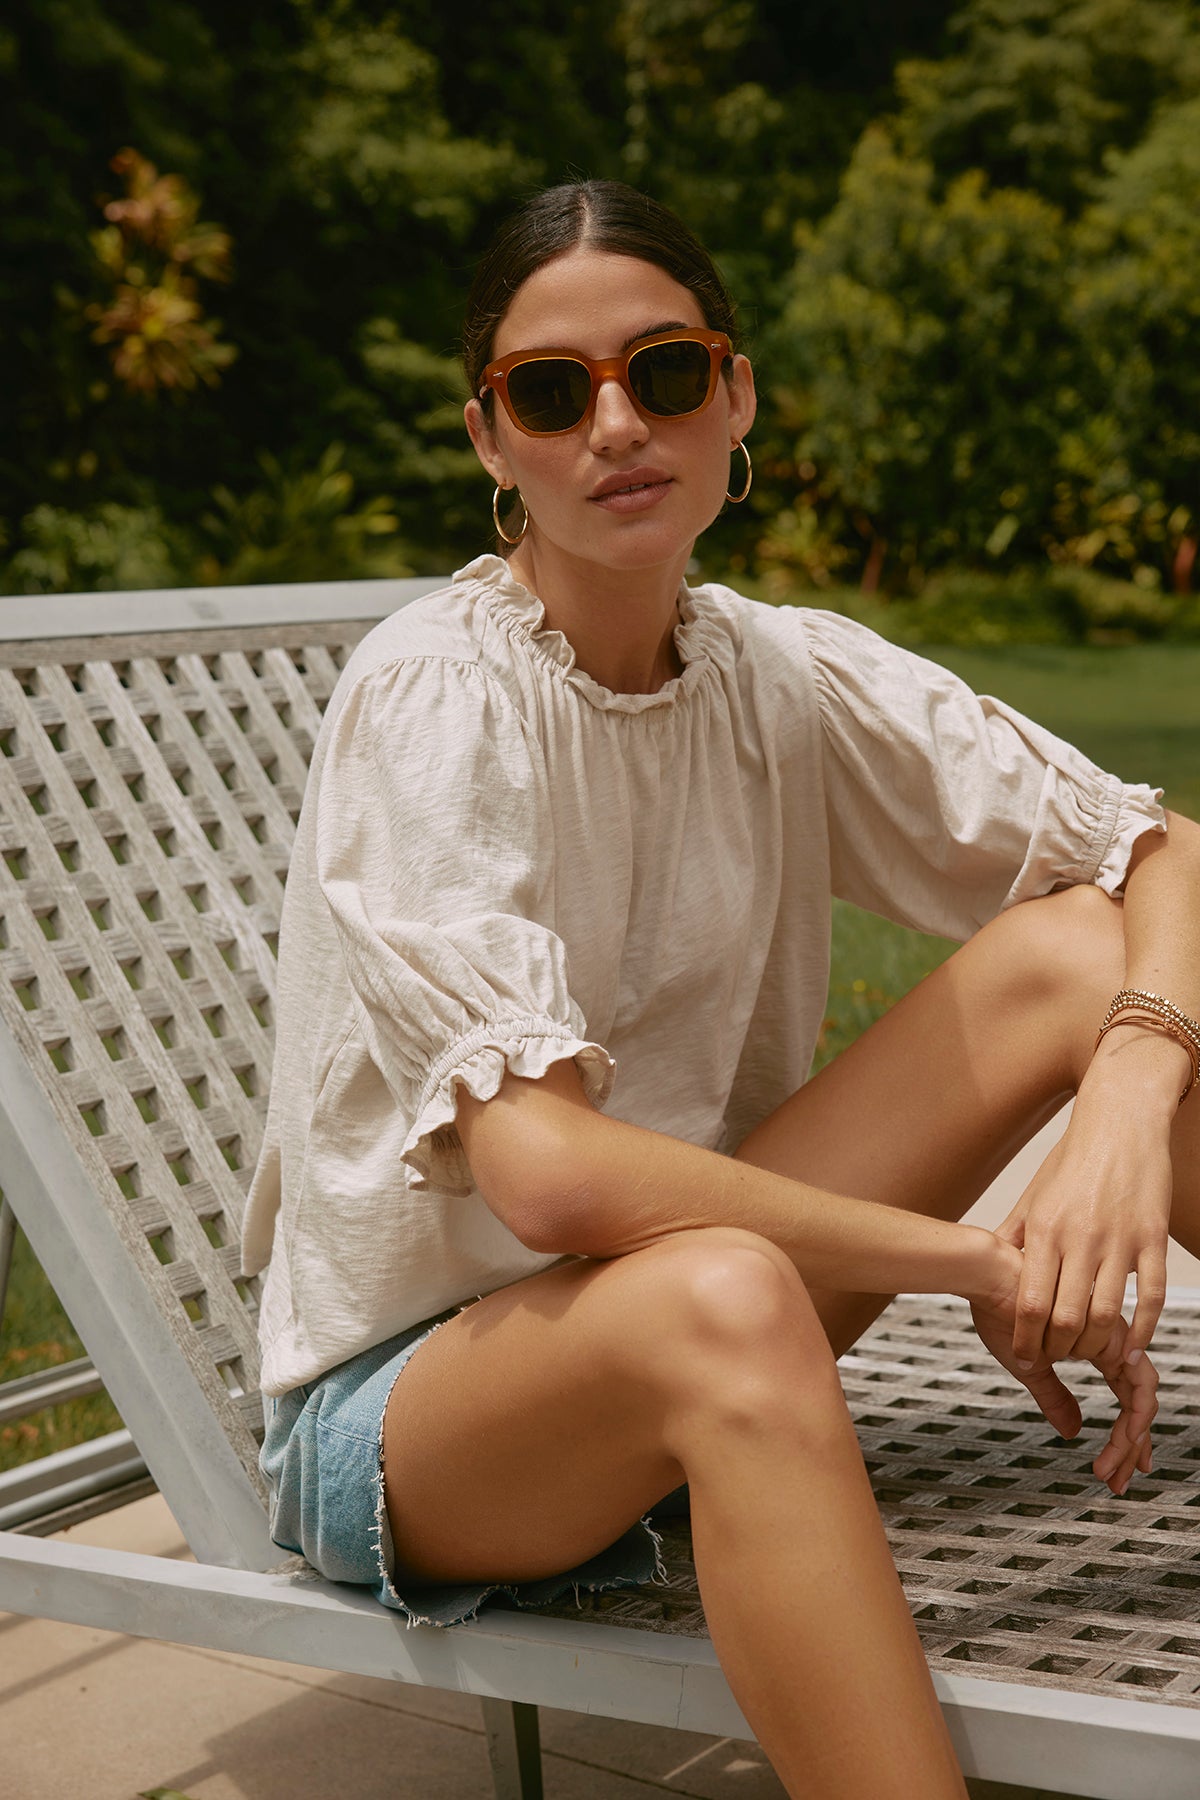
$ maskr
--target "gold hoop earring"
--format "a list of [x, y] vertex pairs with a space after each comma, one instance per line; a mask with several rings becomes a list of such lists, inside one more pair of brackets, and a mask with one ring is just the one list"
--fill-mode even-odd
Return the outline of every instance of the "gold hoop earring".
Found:
[[503, 491], [498, 484], [493, 495], [492, 511], [496, 532], [503, 542], [515, 548], [522, 542], [529, 526], [529, 516], [522, 497], [518, 494], [523, 508], [523, 521], [519, 533], [514, 537], [510, 537], [505, 531], [500, 521], [498, 509], [500, 496]]
[[753, 480], [753, 472], [750, 454], [744, 443], [740, 442], [732, 446], [731, 455], [736, 451], [740, 451], [745, 459], [746, 469], [745, 482], [741, 492], [736, 494], [727, 491], [726, 498], [730, 503], [738, 504], [745, 500], [750, 492]]

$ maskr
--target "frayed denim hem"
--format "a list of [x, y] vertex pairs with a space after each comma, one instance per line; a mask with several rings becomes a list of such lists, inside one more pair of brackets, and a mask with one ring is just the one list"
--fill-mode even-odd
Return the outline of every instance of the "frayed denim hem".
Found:
[[434, 1587], [420, 1589], [420, 1605], [405, 1601], [388, 1579], [389, 1603], [403, 1614], [407, 1626], [422, 1625], [444, 1628], [474, 1620], [485, 1603], [498, 1596], [516, 1608], [527, 1610], [549, 1605], [573, 1588], [576, 1605], [581, 1605], [580, 1592], [597, 1592], [652, 1582], [667, 1584], [667, 1572], [662, 1556], [662, 1537], [650, 1526], [648, 1515], [598, 1556], [564, 1574], [528, 1582]]
[[261, 1464], [271, 1486], [271, 1536], [280, 1548], [292, 1552], [320, 1575], [368, 1588], [382, 1604], [403, 1615], [406, 1625], [448, 1626], [472, 1621], [487, 1602], [528, 1610], [550, 1604], [573, 1588], [578, 1606], [581, 1594], [667, 1581], [661, 1537], [645, 1516], [600, 1553], [571, 1569], [538, 1580], [419, 1585], [406, 1600], [394, 1580], [395, 1555], [385, 1501], [383, 1428], [388, 1402], [413, 1353], [462, 1308], [457, 1308], [353, 1359], [269, 1405]]
[[[511, 1583], [431, 1585], [420, 1589], [420, 1603], [407, 1602], [394, 1584], [394, 1551], [385, 1503], [383, 1421], [381, 1417], [378, 1444], [378, 1483], [375, 1513], [376, 1529], [374, 1543], [378, 1558], [380, 1583], [377, 1597], [403, 1614], [407, 1626], [422, 1625], [444, 1627], [472, 1621], [488, 1599], [500, 1595], [518, 1608], [528, 1609], [551, 1603], [573, 1587], [577, 1606], [581, 1589], [590, 1592], [653, 1581], [665, 1583], [668, 1577], [662, 1555], [662, 1536], [649, 1525], [649, 1514], [598, 1556], [564, 1574], [533, 1581]], [[396, 1372], [384, 1411], [414, 1351], [446, 1321], [440, 1321], [413, 1343], [403, 1365]]]

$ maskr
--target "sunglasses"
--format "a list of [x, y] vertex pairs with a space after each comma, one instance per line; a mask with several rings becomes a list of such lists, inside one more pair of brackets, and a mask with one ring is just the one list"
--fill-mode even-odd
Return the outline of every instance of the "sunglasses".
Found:
[[657, 334], [617, 357], [593, 360], [573, 351], [554, 349], [515, 352], [487, 366], [478, 397], [483, 400], [489, 387], [498, 395], [512, 423], [525, 434], [534, 436], [562, 434], [575, 428], [591, 413], [601, 381], [615, 378], [642, 414], [651, 418], [677, 418], [697, 413], [711, 402], [722, 367], [733, 351], [727, 334], [707, 329], [681, 329]]

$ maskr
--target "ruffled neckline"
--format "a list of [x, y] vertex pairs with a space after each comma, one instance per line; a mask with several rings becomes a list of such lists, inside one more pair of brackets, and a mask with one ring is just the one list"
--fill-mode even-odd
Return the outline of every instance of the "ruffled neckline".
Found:
[[491, 553], [482, 555], [455, 573], [452, 580], [474, 583], [477, 595], [497, 623], [591, 704], [601, 710], [637, 713], [676, 706], [692, 691], [710, 667], [714, 632], [695, 591], [681, 582], [678, 597], [679, 620], [673, 637], [683, 670], [652, 695], [613, 692], [577, 667], [574, 649], [562, 631], [547, 626], [544, 603], [514, 577], [505, 559]]

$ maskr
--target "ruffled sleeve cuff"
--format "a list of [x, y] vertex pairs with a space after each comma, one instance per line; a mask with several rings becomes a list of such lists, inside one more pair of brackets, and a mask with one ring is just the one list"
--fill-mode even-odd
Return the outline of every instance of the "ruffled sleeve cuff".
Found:
[[1065, 780], [1062, 771], [1049, 769], [1039, 821], [1023, 867], [1002, 903], [1004, 908], [1067, 886], [1092, 884], [1115, 898], [1123, 894], [1133, 843], [1146, 832], [1166, 833], [1167, 823], [1160, 801], [1162, 790], [1139, 784], [1122, 784], [1117, 777], [1101, 773], [1079, 760], [1083, 772], [1075, 768]]
[[1116, 797], [1115, 815], [1110, 833], [1097, 865], [1094, 881], [1103, 891], [1115, 897], [1122, 895], [1128, 871], [1131, 850], [1135, 841], [1147, 831], [1163, 834], [1167, 831], [1166, 816], [1160, 803], [1163, 790], [1139, 784], [1120, 786]]
[[481, 1025], [450, 1047], [432, 1066], [415, 1117], [401, 1151], [401, 1159], [411, 1172], [412, 1189], [434, 1189], [460, 1198], [470, 1194], [475, 1186], [456, 1126], [459, 1087], [483, 1102], [496, 1095], [506, 1072], [528, 1079], [540, 1079], [554, 1062], [573, 1058], [580, 1075], [585, 1095], [593, 1106], [600, 1110], [609, 1098], [615, 1077], [615, 1063], [604, 1047], [573, 1033], [570, 1028], [544, 1018], [526, 1016]]

